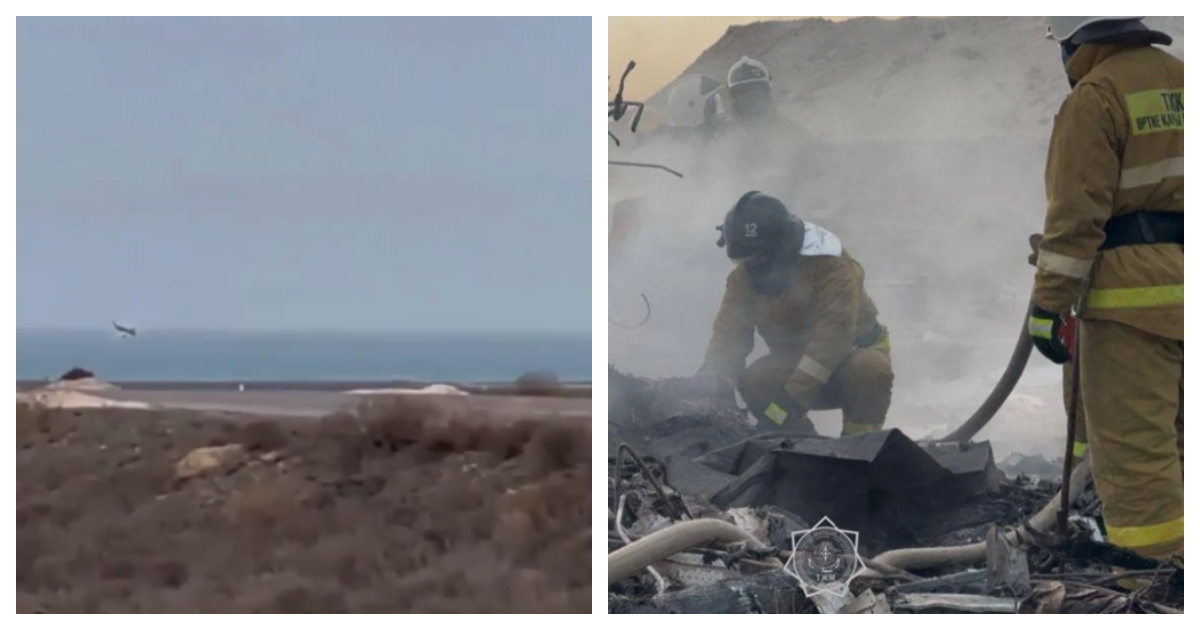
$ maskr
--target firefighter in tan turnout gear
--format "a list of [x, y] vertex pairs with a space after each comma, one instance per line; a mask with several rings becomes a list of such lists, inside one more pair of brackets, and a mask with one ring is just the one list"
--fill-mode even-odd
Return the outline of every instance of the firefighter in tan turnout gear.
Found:
[[1110, 542], [1158, 559], [1183, 556], [1184, 521], [1183, 466], [1183, 149], [1183, 61], [1153, 45], [1170, 45], [1170, 36], [1148, 29], [1138, 17], [1051, 17], [1048, 36], [1059, 43], [1072, 91], [1062, 105], [1053, 127], [1046, 170], [1047, 214], [1039, 252], [1029, 331], [1039, 351], [1060, 364], [1073, 354], [1058, 333], [1070, 320], [1075, 304], [1081, 321], [1078, 353], [1089, 456]]
[[[756, 191], [743, 195], [725, 217], [718, 244], [737, 265], [729, 275], [700, 376], [710, 378], [718, 389], [732, 397], [734, 384], [763, 430], [789, 430], [816, 433], [807, 414], [808, 410], [843, 409], [843, 436], [880, 430], [890, 405], [893, 380], [888, 332], [877, 320], [876, 307], [863, 288], [864, 269], [845, 251], [836, 236], [821, 227], [800, 221], [778, 199]], [[770, 352], [746, 368], [744, 362], [753, 349], [755, 331], [762, 336]]]
[[724, 126], [720, 135], [723, 142], [728, 143], [718, 150], [725, 155], [732, 158], [737, 169], [746, 174], [750, 185], [780, 198], [785, 204], [798, 205], [808, 208], [819, 208], [826, 203], [827, 189], [837, 173], [830, 172], [822, 158], [828, 156], [828, 152], [803, 125], [780, 112], [775, 93], [774, 80], [766, 65], [760, 61], [742, 55], [728, 70], [727, 81], [731, 121]]

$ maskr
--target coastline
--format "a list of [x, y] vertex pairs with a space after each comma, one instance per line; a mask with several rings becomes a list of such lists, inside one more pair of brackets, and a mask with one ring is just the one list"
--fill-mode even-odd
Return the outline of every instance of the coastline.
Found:
[[[246, 391], [256, 391], [343, 392], [360, 389], [419, 389], [436, 383], [432, 381], [399, 380], [232, 380], [118, 380], [109, 382], [119, 390], [134, 391], [239, 391], [240, 386]], [[513, 381], [489, 381], [469, 382], [441, 381], [440, 383], [453, 386], [469, 393], [480, 395], [514, 393], [516, 387]], [[592, 381], [560, 381], [560, 386], [568, 391], [568, 397], [581, 389], [590, 392]], [[17, 392], [30, 391], [44, 386], [53, 381], [25, 379], [16, 381]]]

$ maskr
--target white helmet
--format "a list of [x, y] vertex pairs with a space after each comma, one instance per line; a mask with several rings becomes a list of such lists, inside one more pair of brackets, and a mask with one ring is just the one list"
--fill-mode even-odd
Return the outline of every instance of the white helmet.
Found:
[[667, 101], [667, 125], [674, 127], [698, 127], [703, 125], [716, 115], [719, 103], [718, 93], [721, 87], [719, 81], [706, 76], [696, 74], [683, 77], [674, 83], [669, 93]]
[[744, 55], [739, 61], [732, 65], [728, 73], [727, 84], [729, 88], [745, 84], [757, 82], [765, 82], [769, 87], [771, 83], [770, 75], [765, 65]]
[[1046, 38], [1060, 43], [1068, 41], [1081, 29], [1092, 24], [1104, 22], [1132, 20], [1143, 20], [1144, 16], [1127, 17], [1119, 16], [1101, 16], [1097, 17], [1049, 17], [1047, 29]]

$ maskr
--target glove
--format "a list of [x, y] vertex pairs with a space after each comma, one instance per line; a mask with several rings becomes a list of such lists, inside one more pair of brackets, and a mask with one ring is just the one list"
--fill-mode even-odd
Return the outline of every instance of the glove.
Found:
[[1036, 267], [1040, 245], [1043, 239], [1043, 235], [1039, 233], [1029, 235], [1029, 241], [1032, 251], [1032, 252], [1028, 258], [1028, 263], [1032, 266]]
[[1064, 318], [1034, 305], [1028, 321], [1027, 330], [1039, 352], [1055, 364], [1064, 364], [1072, 359], [1074, 348], [1075, 330], [1077, 323], [1074, 317]]
[[808, 423], [807, 414], [808, 410], [785, 393], [783, 393], [765, 407], [764, 416], [780, 428], [790, 420]]

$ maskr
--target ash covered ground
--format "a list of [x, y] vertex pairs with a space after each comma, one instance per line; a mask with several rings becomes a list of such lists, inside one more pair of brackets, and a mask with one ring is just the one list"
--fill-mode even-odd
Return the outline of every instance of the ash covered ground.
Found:
[[555, 422], [495, 423], [484, 417], [450, 417], [417, 401], [380, 410], [362, 419], [343, 414], [313, 421], [180, 411], [32, 409], [24, 404], [17, 407], [16, 612], [67, 613], [157, 612], [394, 613], [412, 612], [587, 613], [591, 611], [590, 426]]
[[[781, 453], [806, 451], [798, 443], [822, 438], [759, 438], [736, 406], [700, 395], [690, 378], [644, 379], [610, 368], [608, 488], [609, 612], [643, 614], [688, 613], [739, 613], [762, 614], [830, 612], [875, 613], [983, 612], [1036, 613], [1171, 613], [1182, 607], [1182, 568], [1136, 557], [1100, 542], [1103, 524], [1094, 490], [1086, 483], [1074, 501], [1067, 536], [1025, 528], [1045, 506], [1056, 507], [1062, 461], [1009, 459], [996, 466], [988, 443], [918, 445], [893, 432], [878, 451], [862, 450], [863, 443], [884, 434], [843, 439], [821, 456], [801, 458]], [[813, 527], [831, 515], [835, 525], [856, 531], [857, 552], [874, 572], [852, 581], [847, 599], [832, 605], [804, 595], [795, 578], [784, 571], [796, 532]], [[763, 547], [707, 538], [613, 577], [633, 549], [665, 548], [663, 533], [705, 521], [722, 523], [752, 535]], [[956, 548], [960, 554], [968, 544], [978, 546], [978, 558], [895, 568], [887, 553], [900, 549]], [[1114, 566], [1147, 579], [1140, 585], [1116, 587]], [[930, 453], [953, 474], [930, 470]], [[767, 445], [765, 449], [740, 448], [750, 441]]]

